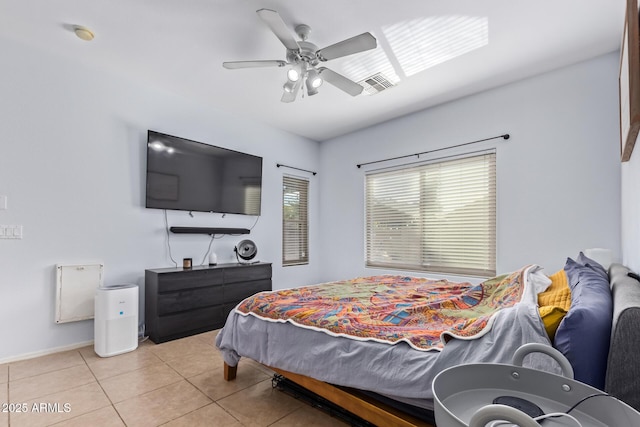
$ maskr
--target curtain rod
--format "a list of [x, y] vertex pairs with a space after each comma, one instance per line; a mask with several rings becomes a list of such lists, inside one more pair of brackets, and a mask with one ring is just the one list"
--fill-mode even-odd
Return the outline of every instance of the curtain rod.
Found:
[[419, 157], [421, 155], [440, 151], [464, 146], [477, 143], [491, 140], [495, 139], [502, 138], [506, 140], [510, 138], [510, 134], [501, 135], [483, 139], [442, 148], [435, 149], [418, 153], [389, 158], [385, 159], [357, 164], [357, 168], [361, 168], [362, 166], [384, 162], [394, 160], [415, 156]]
[[314, 176], [318, 173], [313, 171], [312, 171], [295, 167], [282, 164], [278, 164], [280, 163], [276, 164], [277, 168], [284, 167], [301, 171], [313, 174]]
[[427, 160], [418, 160], [411, 162], [404, 163], [400, 165], [392, 165], [375, 169], [369, 169], [368, 172], [376, 172], [395, 169], [406, 167], [414, 165], [421, 165], [426, 163], [424, 162], [433, 162], [440, 161], [453, 158], [463, 158], [468, 156], [472, 156], [478, 154], [487, 154], [495, 151], [495, 149], [480, 149], [478, 150], [465, 152], [465, 153], [445, 155], [438, 157], [430, 158]]

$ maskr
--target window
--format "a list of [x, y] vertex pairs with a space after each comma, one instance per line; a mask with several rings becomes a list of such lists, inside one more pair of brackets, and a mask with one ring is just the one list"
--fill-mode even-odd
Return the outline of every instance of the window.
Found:
[[309, 260], [308, 247], [308, 192], [309, 182], [304, 179], [288, 176], [283, 176], [283, 243], [282, 248], [283, 266], [308, 264]]
[[490, 277], [495, 275], [496, 254], [496, 201], [495, 152], [397, 169], [370, 173], [366, 177], [366, 266], [414, 270]]

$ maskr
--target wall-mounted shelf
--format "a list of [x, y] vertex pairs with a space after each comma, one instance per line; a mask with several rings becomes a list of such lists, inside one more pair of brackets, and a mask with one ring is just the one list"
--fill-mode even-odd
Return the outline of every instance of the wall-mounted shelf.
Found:
[[218, 234], [226, 234], [230, 235], [245, 234], [249, 234], [251, 230], [244, 228], [220, 228], [198, 227], [170, 227], [170, 232], [178, 234], [207, 234], [211, 235]]

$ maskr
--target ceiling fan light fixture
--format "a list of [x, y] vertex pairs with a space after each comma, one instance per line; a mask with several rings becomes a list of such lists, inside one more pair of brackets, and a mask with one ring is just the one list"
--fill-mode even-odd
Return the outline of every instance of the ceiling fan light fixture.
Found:
[[287, 72], [287, 77], [290, 82], [296, 82], [300, 79], [301, 75], [300, 70], [296, 67], [291, 67]]
[[317, 88], [319, 88], [323, 83], [323, 79], [318, 76], [318, 77], [315, 78], [311, 80], [311, 83], [312, 87]]
[[307, 82], [307, 95], [310, 96], [316, 95], [318, 92], [317, 88], [312, 87], [308, 80]]
[[315, 89], [319, 88], [323, 83], [323, 81], [316, 69], [312, 69], [308, 71], [307, 82], [307, 88], [310, 89], [312, 88]]
[[310, 69], [306, 77], [306, 82], [305, 82], [307, 90], [307, 95], [310, 96], [314, 95], [318, 93], [318, 88], [322, 85], [323, 81], [319, 74], [315, 69]]
[[293, 92], [294, 89], [296, 84], [294, 81], [289, 80], [284, 84], [283, 88], [286, 92], [290, 93]]

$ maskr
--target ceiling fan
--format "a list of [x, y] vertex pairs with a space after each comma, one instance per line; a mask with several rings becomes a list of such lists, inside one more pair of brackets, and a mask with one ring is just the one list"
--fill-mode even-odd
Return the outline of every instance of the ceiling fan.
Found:
[[322, 66], [318, 67], [319, 63], [376, 48], [377, 44], [376, 38], [368, 32], [359, 35], [320, 49], [314, 44], [307, 41], [311, 28], [303, 23], [294, 28], [301, 41], [296, 41], [279, 14], [275, 10], [265, 9], [259, 9], [257, 14], [271, 30], [286, 48], [286, 60], [264, 60], [223, 62], [223, 66], [228, 69], [268, 67], [282, 67], [289, 66], [287, 73], [287, 80], [283, 87], [284, 91], [281, 100], [283, 102], [294, 102], [301, 87], [305, 86], [307, 95], [311, 96], [317, 93], [324, 80], [354, 97], [363, 91], [362, 86], [338, 73]]

